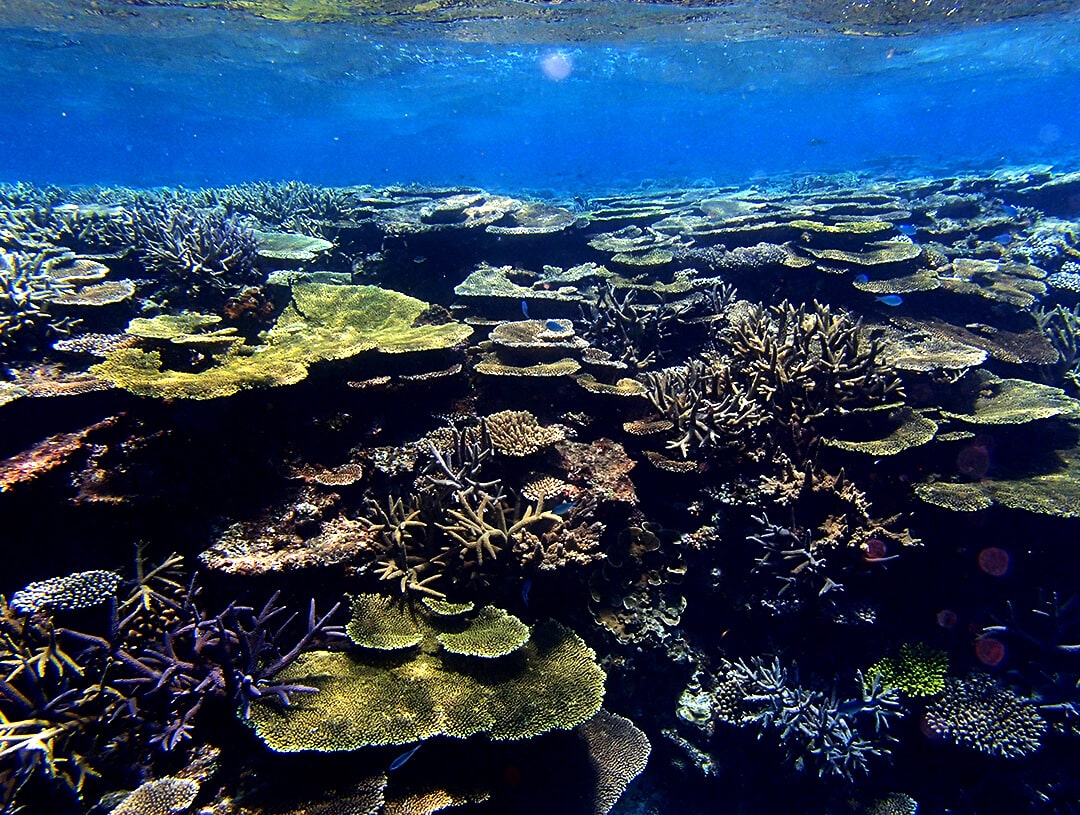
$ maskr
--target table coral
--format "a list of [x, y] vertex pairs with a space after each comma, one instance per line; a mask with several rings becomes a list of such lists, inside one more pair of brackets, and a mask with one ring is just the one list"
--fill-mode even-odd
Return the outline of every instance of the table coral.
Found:
[[595, 655], [576, 634], [555, 622], [536, 625], [518, 660], [511, 664], [487, 665], [487, 660], [452, 661], [422, 648], [402, 662], [367, 661], [360, 655], [322, 651], [306, 653], [278, 676], [283, 681], [301, 683], [319, 688], [318, 694], [306, 694], [287, 708], [269, 705], [254, 706], [250, 722], [257, 736], [275, 752], [356, 750], [367, 746], [414, 743], [441, 734], [462, 738], [482, 733], [496, 740], [531, 738], [552, 729], [567, 729], [591, 718], [599, 709], [603, 694], [604, 672], [595, 664]]
[[335, 286], [324, 284], [299, 284], [292, 289], [293, 299], [267, 334], [265, 344], [255, 347], [239, 346], [218, 357], [211, 366], [202, 370], [173, 370], [166, 367], [160, 352], [133, 348], [117, 349], [90, 370], [97, 376], [140, 395], [167, 398], [209, 399], [228, 396], [247, 388], [292, 385], [306, 378], [309, 365], [321, 361], [343, 359], [376, 349], [386, 354], [445, 349], [464, 341], [473, 329], [455, 322], [438, 325], [422, 325], [417, 322], [429, 304], [415, 298], [373, 286]]

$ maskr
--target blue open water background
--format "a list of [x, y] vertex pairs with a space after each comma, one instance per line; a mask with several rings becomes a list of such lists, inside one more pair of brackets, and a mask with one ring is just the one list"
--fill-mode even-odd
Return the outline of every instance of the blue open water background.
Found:
[[[65, 183], [218, 185], [256, 179], [297, 179], [329, 185], [368, 183], [474, 184], [496, 189], [530, 189], [569, 194], [655, 182], [679, 184], [703, 180], [739, 184], [781, 174], [856, 172], [914, 175], [1028, 163], [1068, 164], [1080, 153], [1080, 22], [1070, 14], [900, 36], [757, 37], [746, 41], [680, 41], [678, 28], [650, 41], [559, 42], [557, 28], [544, 44], [480, 44], [411, 37], [403, 40], [376, 28], [338, 24], [289, 24], [199, 10], [165, 14], [152, 25], [138, 16], [87, 32], [60, 24], [9, 27], [1, 31], [0, 90], [7, 125], [0, 129], [0, 179]], [[571, 73], [554, 81], [542, 69], [553, 58]]]

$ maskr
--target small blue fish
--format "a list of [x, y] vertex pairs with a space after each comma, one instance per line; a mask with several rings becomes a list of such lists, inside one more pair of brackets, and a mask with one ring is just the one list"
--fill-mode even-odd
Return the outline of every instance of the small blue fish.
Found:
[[551, 511], [553, 514], [561, 516], [565, 514], [573, 508], [577, 503], [573, 501], [556, 504]]
[[417, 745], [404, 753], [403, 753], [393, 760], [388, 769], [389, 772], [393, 772], [401, 767], [417, 752], [421, 745], [419, 742]]
[[891, 307], [895, 307], [900, 306], [903, 302], [903, 298], [899, 295], [892, 294], [876, 297], [875, 299], [885, 305]]
[[555, 320], [546, 320], [545, 326], [548, 331], [553, 331], [560, 332], [568, 329], [559, 322]]
[[914, 236], [917, 232], [917, 227], [911, 224], [902, 224], [897, 227], [899, 232], [904, 235], [909, 236]]
[[1003, 246], [1009, 245], [1014, 239], [1012, 235], [1008, 233], [1003, 233], [994, 237], [992, 240]]
[[523, 299], [521, 302], [521, 308], [522, 312], [526, 319], [529, 319], [529, 314], [528, 310], [527, 301]]
[[869, 282], [869, 278], [867, 274], [863, 273], [858, 275], [854, 278], [854, 282], [859, 283], [865, 283]]
[[1019, 209], [1015, 206], [1006, 204], [1002, 206], [1002, 212], [1006, 215], [1010, 217], [1016, 217], [1019, 213]]
[[532, 586], [532, 579], [527, 577], [522, 586], [521, 594], [523, 602], [527, 609], [529, 606], [529, 597]]

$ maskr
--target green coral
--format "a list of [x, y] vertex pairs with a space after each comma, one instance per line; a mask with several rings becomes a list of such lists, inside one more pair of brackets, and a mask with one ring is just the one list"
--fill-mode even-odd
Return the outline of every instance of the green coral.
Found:
[[457, 603], [434, 597], [429, 596], [425, 596], [420, 600], [426, 608], [434, 615], [445, 617], [454, 617], [473, 611], [474, 605], [472, 601]]
[[863, 251], [848, 251], [836, 249], [820, 249], [809, 247], [802, 247], [810, 254], [817, 259], [844, 263], [859, 266], [874, 266], [903, 263], [917, 259], [921, 254], [921, 247], [914, 243], [894, 241], [882, 241], [868, 244], [868, 248]]
[[1062, 389], [1022, 379], [1001, 379], [984, 373], [979, 381], [980, 390], [969, 413], [942, 411], [945, 416], [978, 425], [1009, 425], [1022, 424], [1048, 418], [1080, 419], [1080, 400], [1067, 396]]
[[307, 365], [282, 349], [267, 348], [252, 354], [230, 353], [217, 360], [217, 364], [203, 371], [179, 371], [165, 368], [160, 353], [136, 348], [121, 348], [109, 353], [105, 361], [91, 367], [91, 374], [138, 395], [167, 399], [208, 399], [230, 396], [243, 389], [289, 385], [302, 381], [307, 376]]
[[275, 260], [306, 262], [315, 260], [319, 255], [333, 248], [335, 244], [324, 239], [295, 233], [275, 232], [262, 232], [255, 230], [254, 234], [257, 241], [257, 253], [264, 258]]
[[317, 651], [305, 653], [276, 676], [278, 681], [316, 687], [320, 692], [295, 696], [289, 708], [268, 704], [254, 705], [248, 721], [259, 738], [276, 752], [320, 751], [348, 751], [374, 745], [402, 745], [441, 735], [463, 738], [482, 733], [496, 740], [526, 739], [554, 729], [569, 729], [591, 718], [601, 707], [605, 674], [595, 661], [595, 654], [575, 633], [553, 621], [534, 626], [530, 639], [515, 655], [499, 661], [450, 658], [426, 645], [405, 657], [391, 660], [338, 652]]
[[470, 327], [455, 321], [439, 325], [419, 322], [429, 304], [416, 298], [374, 286], [338, 286], [306, 282], [292, 287], [292, 300], [266, 337], [271, 344], [296, 349], [306, 361], [346, 359], [367, 350], [376, 349], [384, 353], [399, 353], [450, 348], [466, 340], [473, 333]]
[[1080, 517], [1080, 446], [1053, 452], [1051, 465], [1041, 472], [1010, 478], [984, 479], [976, 483], [929, 482], [915, 485], [915, 494], [924, 502], [955, 511], [975, 511], [988, 508], [996, 503], [1008, 508], [1026, 510], [1034, 513], [1067, 518]]
[[880, 457], [894, 455], [910, 448], [920, 446], [934, 439], [938, 424], [931, 419], [906, 407], [898, 411], [901, 423], [885, 436], [877, 439], [858, 441], [830, 438], [822, 438], [823, 444], [842, 450]]
[[437, 635], [437, 640], [447, 652], [462, 655], [490, 658], [505, 656], [515, 651], [527, 642], [530, 635], [530, 628], [516, 617], [500, 609], [488, 606], [482, 609], [462, 630], [444, 632]]
[[227, 353], [215, 358], [213, 366], [197, 371], [166, 369], [160, 353], [137, 348], [116, 349], [90, 371], [96, 376], [139, 395], [166, 398], [208, 399], [229, 396], [243, 389], [294, 384], [305, 378], [310, 364], [326, 360], [341, 360], [375, 349], [388, 354], [449, 348], [467, 339], [473, 329], [460, 323], [425, 324], [420, 320], [429, 306], [421, 300], [374, 286], [341, 286], [313, 283], [295, 285], [290, 303], [267, 334], [265, 344], [255, 347], [236, 345]]
[[411, 647], [420, 644], [423, 634], [405, 604], [387, 596], [375, 594], [360, 594], [351, 599], [351, 618], [346, 627], [346, 633], [353, 642], [363, 647], [379, 650], [397, 650]]
[[932, 696], [941, 692], [945, 685], [945, 679], [948, 669], [948, 657], [946, 652], [931, 648], [922, 643], [905, 643], [900, 648], [898, 656], [882, 658], [867, 671], [866, 676], [870, 677], [879, 676], [881, 685], [886, 689], [895, 688], [908, 697]]

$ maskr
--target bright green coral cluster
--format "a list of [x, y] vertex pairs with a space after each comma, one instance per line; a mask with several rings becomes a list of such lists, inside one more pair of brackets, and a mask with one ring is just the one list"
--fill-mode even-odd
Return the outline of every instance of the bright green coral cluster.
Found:
[[886, 689], [895, 688], [905, 695], [911, 697], [934, 696], [943, 690], [948, 669], [948, 657], [945, 651], [930, 648], [922, 643], [905, 643], [900, 648], [898, 656], [882, 658], [865, 673], [868, 678], [879, 676], [881, 685]]

